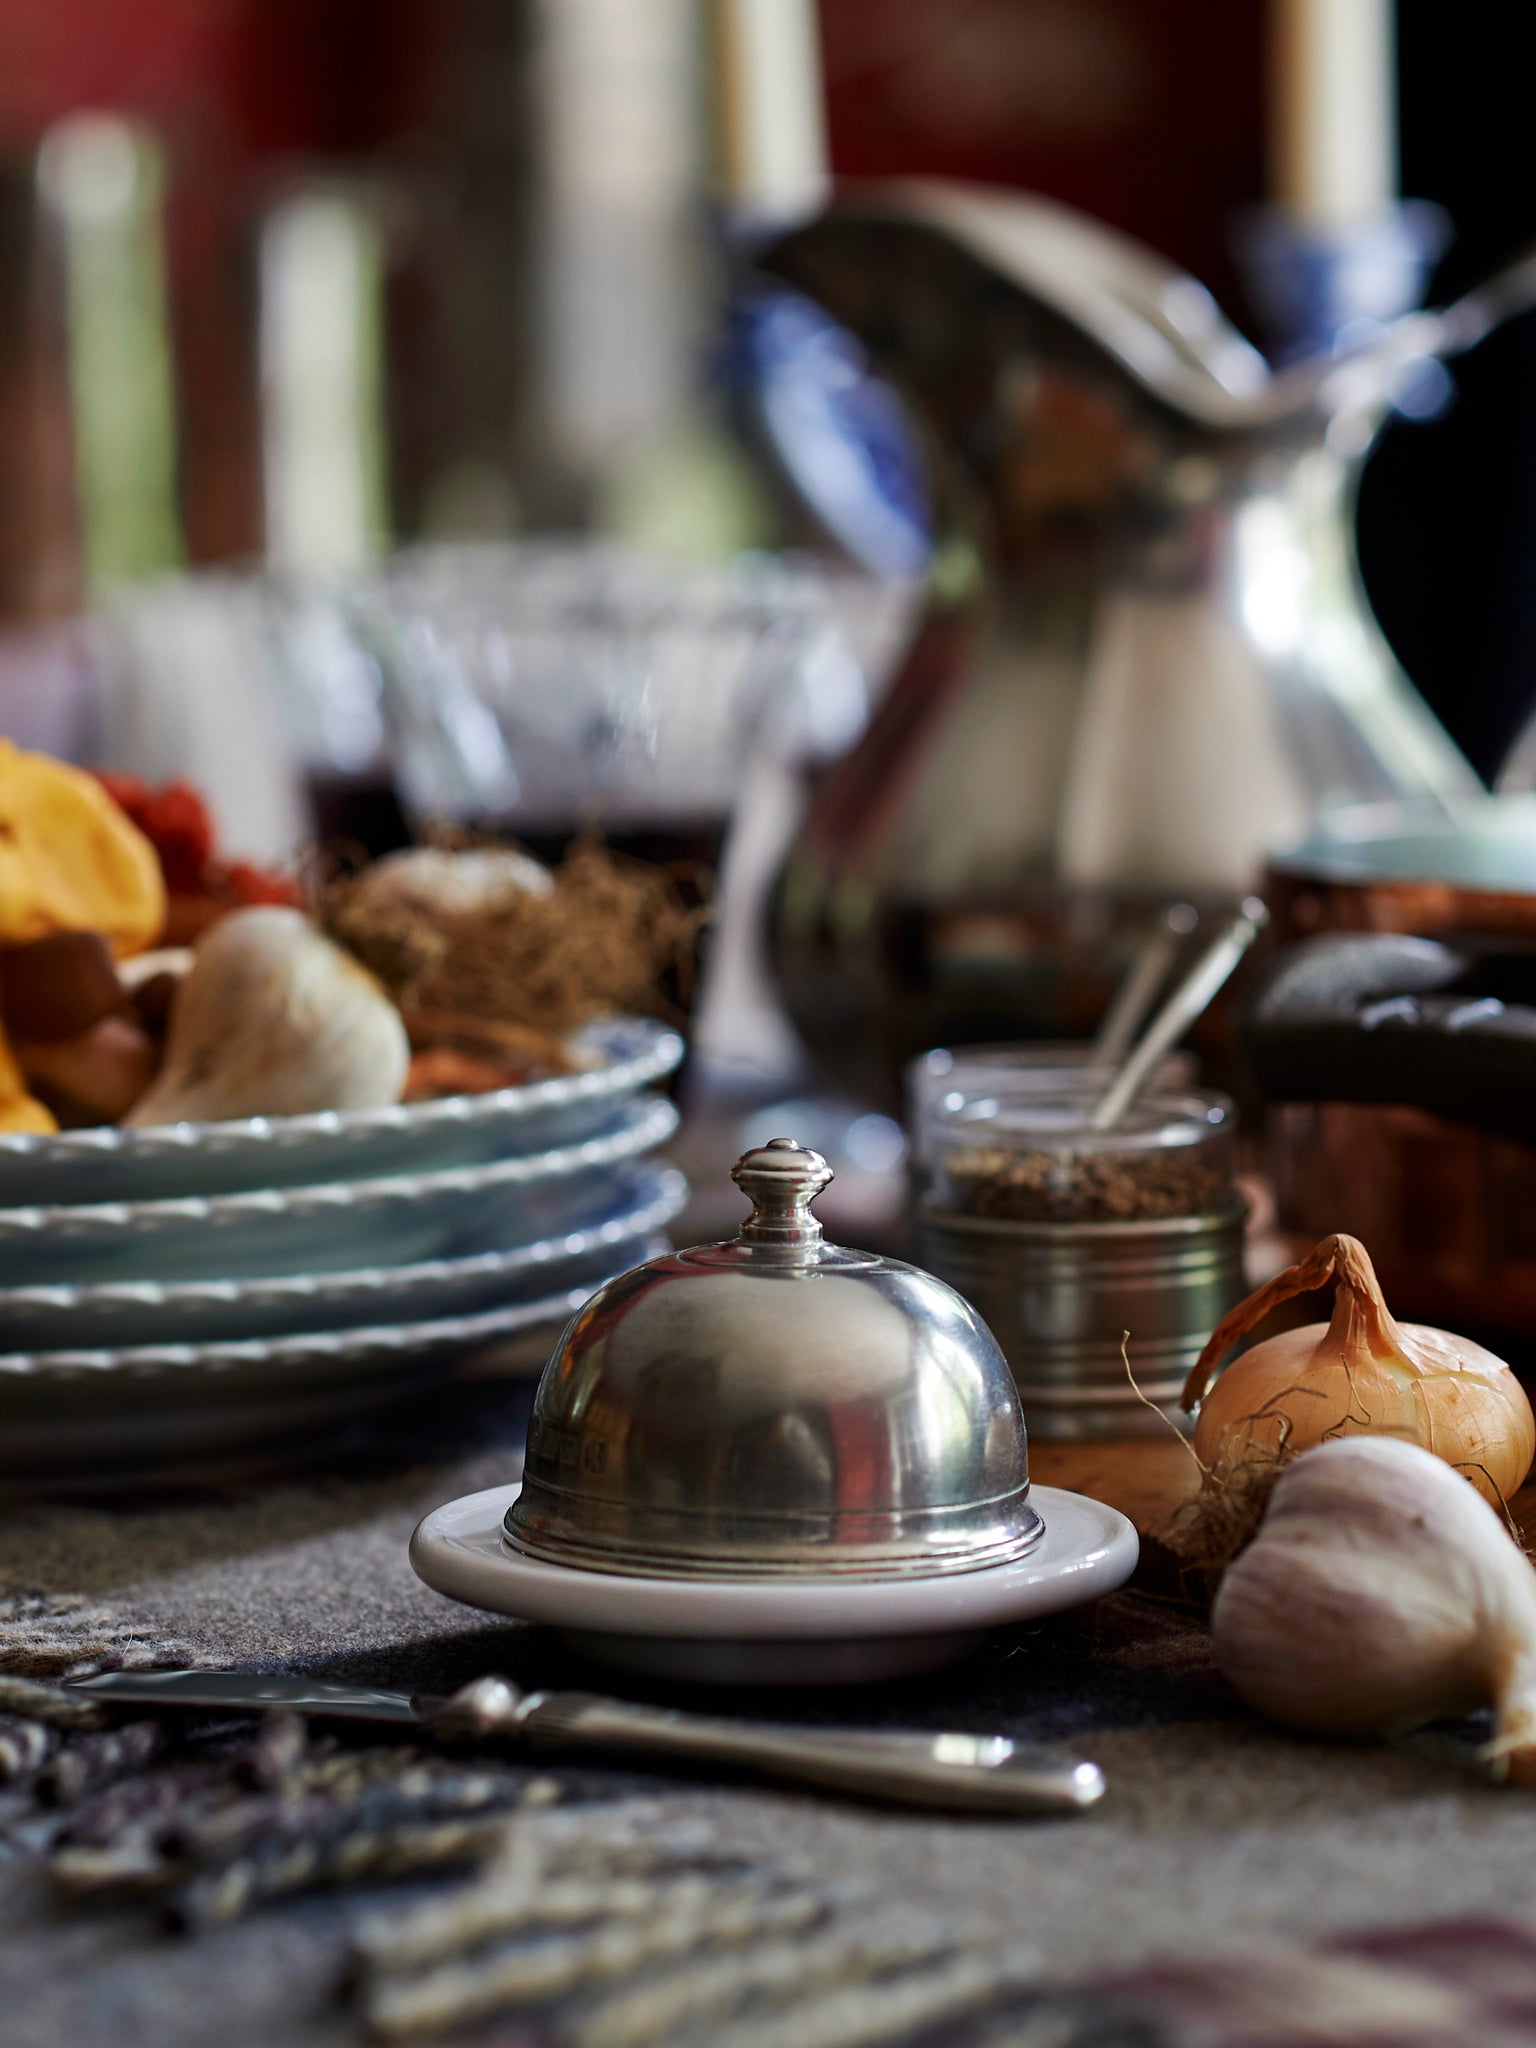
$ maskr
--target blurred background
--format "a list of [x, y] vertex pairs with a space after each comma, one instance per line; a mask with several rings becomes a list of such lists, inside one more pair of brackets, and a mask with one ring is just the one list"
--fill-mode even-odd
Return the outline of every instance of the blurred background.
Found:
[[[1491, 784], [1513, 754], [1536, 695], [1536, 324], [1514, 318], [1448, 368], [1430, 350], [1362, 425], [1342, 399], [1318, 405], [1285, 459], [1303, 477], [1303, 442], [1335, 469], [1330, 517], [1359, 547], [1363, 605], [1346, 545], [1329, 572], [1335, 643], [1373, 613], [1392, 656], [1370, 656], [1398, 692], [1399, 669], [1445, 732], [1340, 658], [1296, 786], [1229, 799], [1193, 855], [1164, 829], [1106, 853], [1114, 764], [1102, 765], [1116, 700], [1093, 666], [1087, 740], [1052, 748], [997, 711], [954, 731], [1006, 813], [1010, 774], [1069, 786], [1043, 838], [961, 850], [953, 796], [907, 836], [922, 843], [921, 887], [842, 864], [816, 910], [819, 954], [782, 868], [801, 817], [836, 818], [843, 851], [908, 782], [911, 731], [983, 662], [964, 606], [981, 579], [1006, 596], [1009, 689], [1048, 694], [1041, 647], [1073, 645], [1113, 580], [1104, 532], [1229, 578], [1202, 495], [1218, 470], [1277, 462], [1177, 406], [1074, 293], [1100, 257], [1038, 221], [1024, 269], [1034, 325], [994, 342], [985, 318], [918, 264], [891, 286], [879, 236], [784, 258], [775, 238], [871, 181], [942, 180], [1056, 201], [1163, 259], [1146, 324], [1251, 393], [1271, 357], [1345, 354], [1420, 299], [1438, 303], [1492, 272], [1536, 232], [1505, 10], [1424, 0], [0, 0], [0, 729], [20, 742], [206, 791], [234, 852], [270, 862], [319, 835], [378, 852], [444, 820], [507, 829], [547, 855], [594, 819], [621, 849], [717, 866], [733, 818], [701, 1052], [779, 1089], [804, 1071], [802, 1045], [845, 1087], [881, 1103], [861, 1142], [888, 1167], [901, 1136], [887, 1116], [899, 1062], [925, 1045], [1090, 1029], [1155, 894], [1221, 895], [1330, 802]], [[1389, 304], [1332, 308], [1310, 326], [1274, 304], [1255, 227], [1287, 222], [1293, 271], [1312, 245], [1366, 224], [1411, 225], [1417, 270]], [[1132, 665], [1189, 666], [1193, 614], [1129, 626]], [[1273, 548], [1238, 610], [1264, 653], [1263, 606], [1285, 605], [1297, 547]], [[1200, 756], [1201, 697], [1156, 715]], [[848, 949], [883, 890], [874, 967]], [[1072, 885], [1025, 916], [1022, 875]], [[1009, 484], [991, 463], [1009, 435], [1026, 451]], [[1113, 471], [1131, 524], [1101, 517]], [[1239, 670], [1248, 654], [1209, 653], [1194, 665]]]
[[[814, 201], [820, 180], [931, 174], [1023, 188], [1081, 207], [1183, 266], [1250, 328], [1233, 223], [1269, 194], [1265, 10], [1213, 0], [768, 0], [738, 7], [687, 0], [274, 0], [2, 0], [0, 21], [0, 616], [9, 628], [69, 614], [102, 589], [200, 564], [350, 565], [385, 541], [586, 526], [699, 554], [812, 539], [733, 428], [732, 221]], [[1433, 423], [1389, 428], [1365, 476], [1361, 548], [1371, 598], [1409, 673], [1484, 775], [1494, 774], [1528, 706], [1533, 655], [1531, 331], [1518, 325], [1457, 373], [1457, 402]], [[1443, 204], [1453, 225], [1435, 291], [1467, 285], [1531, 234], [1536, 207], [1520, 156], [1522, 75], [1505, 10], [1398, 0], [1396, 82], [1402, 191]]]

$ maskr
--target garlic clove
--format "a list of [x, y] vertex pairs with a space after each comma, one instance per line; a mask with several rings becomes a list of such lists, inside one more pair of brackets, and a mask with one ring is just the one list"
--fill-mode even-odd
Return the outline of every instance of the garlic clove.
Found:
[[1351, 1735], [1395, 1732], [1492, 1704], [1499, 1712], [1499, 1733], [1491, 1749], [1522, 1782], [1536, 1774], [1536, 1575], [1497, 1514], [1456, 1471], [1422, 1447], [1389, 1438], [1360, 1436], [1335, 1440], [1303, 1454], [1278, 1474], [1258, 1535], [1226, 1572], [1212, 1609], [1212, 1637], [1220, 1670], [1248, 1704], [1275, 1720], [1314, 1732]]
[[131, 996], [148, 982], [162, 975], [173, 976], [179, 980], [189, 973], [194, 957], [191, 947], [163, 947], [132, 956], [118, 965], [118, 981]]
[[263, 906], [233, 913], [212, 927], [198, 948], [172, 1007], [162, 1073], [125, 1121], [135, 1126], [372, 1107], [399, 1100], [411, 1054], [400, 1014], [372, 975], [295, 909]]
[[191, 947], [161, 948], [134, 958], [122, 964], [120, 979], [140, 1023], [157, 1038], [163, 1038], [180, 985], [190, 970], [194, 956]]

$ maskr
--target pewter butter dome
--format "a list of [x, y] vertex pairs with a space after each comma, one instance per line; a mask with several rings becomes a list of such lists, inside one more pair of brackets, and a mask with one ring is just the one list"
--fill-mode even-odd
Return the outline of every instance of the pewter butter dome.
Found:
[[536, 1390], [522, 1491], [506, 1518], [506, 1537], [529, 1556], [581, 1568], [660, 1577], [909, 1576], [967, 1571], [1021, 1556], [1043, 1532], [1028, 1498], [1026, 1438], [1013, 1379], [995, 1340], [960, 1294], [913, 1266], [827, 1244], [807, 1205], [833, 1178], [824, 1158], [782, 1138], [744, 1155], [732, 1175], [754, 1206], [737, 1239], [657, 1258], [605, 1284], [570, 1322]]

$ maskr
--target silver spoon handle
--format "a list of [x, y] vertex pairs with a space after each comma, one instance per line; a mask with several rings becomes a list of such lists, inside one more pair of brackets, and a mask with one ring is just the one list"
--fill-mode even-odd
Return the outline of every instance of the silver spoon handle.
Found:
[[[1000, 1815], [1065, 1815], [1082, 1810], [1102, 1796], [1105, 1780], [1094, 1764], [1021, 1749], [1005, 1738], [946, 1734], [929, 1735], [826, 1731], [747, 1723], [644, 1706], [580, 1693], [518, 1694], [504, 1685], [505, 1705], [499, 1710], [482, 1680], [474, 1688], [473, 1725], [478, 1734], [513, 1733], [537, 1748], [616, 1750], [726, 1765], [783, 1780], [887, 1802]], [[450, 1729], [461, 1716], [449, 1701], [438, 1724]]]
[[1269, 918], [1261, 901], [1250, 897], [1203, 953], [1173, 991], [1094, 1108], [1089, 1122], [1094, 1130], [1105, 1130], [1118, 1123], [1155, 1069], [1226, 982]]
[[1192, 906], [1183, 903], [1172, 905], [1145, 939], [1105, 1013], [1093, 1042], [1094, 1059], [1105, 1065], [1117, 1065], [1126, 1054], [1186, 936], [1194, 929], [1198, 916]]

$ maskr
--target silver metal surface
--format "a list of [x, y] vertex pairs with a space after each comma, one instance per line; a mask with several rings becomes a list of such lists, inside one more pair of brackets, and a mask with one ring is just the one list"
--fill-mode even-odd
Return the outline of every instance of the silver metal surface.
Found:
[[68, 1683], [73, 1690], [118, 1703], [261, 1712], [275, 1706], [343, 1718], [419, 1724], [445, 1739], [512, 1738], [540, 1748], [616, 1750], [722, 1764], [774, 1778], [894, 1803], [1019, 1816], [1071, 1814], [1097, 1803], [1106, 1786], [1097, 1765], [1002, 1737], [945, 1731], [911, 1734], [753, 1724], [627, 1703], [590, 1694], [527, 1692], [494, 1674], [473, 1681], [445, 1700], [309, 1680], [238, 1673], [174, 1672], [113, 1672]]
[[[1049, 1224], [1003, 1221], [950, 1214], [925, 1204], [918, 1212], [918, 1255], [971, 1301], [992, 1328], [1013, 1370], [1030, 1433], [1045, 1440], [1167, 1434], [1148, 1402], [1176, 1421], [1182, 1383], [1219, 1319], [1246, 1291], [1242, 1260], [1245, 1207], [1239, 1202], [1219, 1214], [1138, 1222]], [[1135, 1388], [1128, 1378], [1121, 1342], [1127, 1330]]]
[[1091, 1045], [1092, 1058], [1108, 1067], [1117, 1066], [1126, 1056], [1186, 938], [1198, 925], [1198, 913], [1190, 903], [1175, 903], [1153, 925], [1103, 1017]]
[[1369, 610], [1354, 553], [1358, 472], [1394, 394], [1431, 353], [1468, 346], [1536, 290], [1530, 261], [1467, 305], [1398, 322], [1368, 350], [1272, 374], [1196, 282], [1090, 221], [1025, 197], [971, 187], [902, 184], [855, 191], [766, 251], [762, 261], [854, 331], [908, 399], [923, 431], [941, 559], [974, 567], [969, 598], [950, 577], [932, 579], [927, 622], [861, 742], [815, 792], [775, 902], [774, 958], [792, 1016], [822, 1067], [865, 1092], [927, 1047], [976, 1036], [1047, 1038], [1069, 1035], [1085, 998], [1116, 983], [1160, 902], [1176, 893], [1214, 911], [1252, 889], [1267, 855], [1343, 805], [1409, 797], [1438, 808], [1478, 795], [1478, 779], [1406, 677]]
[[278, 1707], [325, 1716], [416, 1725], [427, 1719], [431, 1708], [441, 1702], [423, 1702], [407, 1694], [356, 1685], [278, 1675], [196, 1670], [115, 1671], [63, 1681], [68, 1688], [112, 1703], [158, 1705], [194, 1710], [261, 1712]]
[[754, 1206], [737, 1239], [656, 1259], [605, 1285], [573, 1320], [545, 1371], [535, 1399], [522, 1492], [506, 1518], [507, 1539], [535, 1559], [594, 1570], [664, 1578], [897, 1577], [975, 1570], [1019, 1557], [1040, 1538], [1041, 1521], [1029, 1504], [1025, 1433], [1006, 1360], [975, 1311], [950, 1288], [916, 1267], [826, 1244], [808, 1205], [832, 1178], [822, 1157], [782, 1138], [743, 1156], [732, 1175]]

